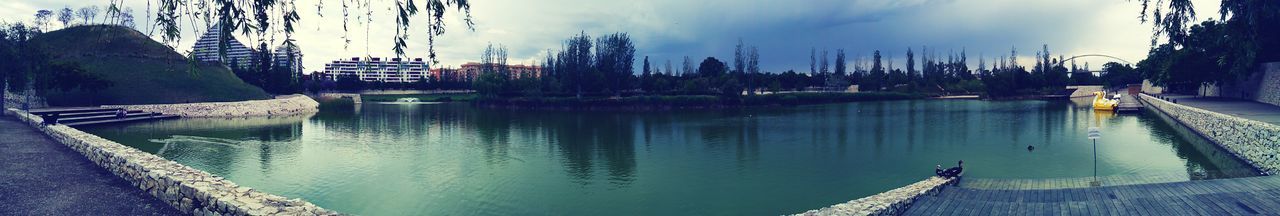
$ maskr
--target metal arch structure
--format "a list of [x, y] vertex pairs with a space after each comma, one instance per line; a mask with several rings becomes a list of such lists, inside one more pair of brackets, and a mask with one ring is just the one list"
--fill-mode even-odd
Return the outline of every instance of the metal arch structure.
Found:
[[1079, 58], [1086, 57], [1103, 57], [1112, 59], [1117, 60], [1123, 62], [1127, 64], [1134, 65], [1133, 63], [1123, 59], [1116, 57], [1108, 55], [1098, 54], [1086, 54], [1084, 55], [1077, 55], [1066, 59], [1060, 60], [1058, 66], [1062, 66], [1066, 63], [1065, 62]]

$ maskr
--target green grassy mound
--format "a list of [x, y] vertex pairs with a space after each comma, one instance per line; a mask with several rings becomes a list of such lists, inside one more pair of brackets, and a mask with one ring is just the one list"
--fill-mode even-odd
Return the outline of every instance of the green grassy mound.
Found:
[[88, 73], [99, 77], [111, 83], [110, 87], [96, 91], [51, 92], [46, 95], [51, 106], [82, 106], [112, 104], [144, 104], [235, 101], [265, 99], [271, 97], [261, 89], [246, 83], [238, 78], [228, 68], [214, 64], [191, 64], [179, 53], [131, 28], [105, 25], [90, 25], [73, 27], [46, 33], [32, 39], [32, 44], [52, 57], [54, 61], [77, 64]]

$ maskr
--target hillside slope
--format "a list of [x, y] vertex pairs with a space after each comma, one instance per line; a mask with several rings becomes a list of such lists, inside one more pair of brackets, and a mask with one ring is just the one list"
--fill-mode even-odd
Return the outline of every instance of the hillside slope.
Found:
[[80, 106], [114, 104], [143, 104], [235, 101], [265, 99], [271, 97], [261, 89], [243, 82], [224, 66], [209, 64], [191, 64], [179, 53], [131, 28], [105, 25], [90, 25], [73, 27], [46, 33], [32, 39], [32, 44], [59, 62], [78, 63], [87, 73], [96, 75], [110, 82], [112, 87], [92, 92], [75, 91], [71, 92], [54, 92], [47, 95], [51, 106]]

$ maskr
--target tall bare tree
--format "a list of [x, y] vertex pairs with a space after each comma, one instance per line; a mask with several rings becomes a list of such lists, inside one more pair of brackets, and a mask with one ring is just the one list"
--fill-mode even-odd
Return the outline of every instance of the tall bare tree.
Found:
[[72, 9], [68, 6], [64, 6], [64, 8], [58, 11], [57, 18], [58, 21], [62, 23], [63, 27], [65, 28], [70, 26], [72, 21], [74, 21], [74, 13]]
[[35, 22], [38, 27], [43, 31], [47, 31], [47, 25], [50, 20], [51, 16], [53, 15], [52, 11], [46, 10], [38, 10], [36, 14], [35, 15]]
[[83, 24], [87, 25], [88, 24], [92, 24], [92, 22], [96, 17], [99, 12], [99, 8], [96, 6], [86, 6], [88, 7], [83, 7], [78, 10], [76, 14], [81, 20]]
[[680, 74], [680, 76], [684, 76], [690, 74], [694, 71], [694, 66], [693, 66], [691, 58], [688, 56], [684, 56], [683, 65], [683, 69]]

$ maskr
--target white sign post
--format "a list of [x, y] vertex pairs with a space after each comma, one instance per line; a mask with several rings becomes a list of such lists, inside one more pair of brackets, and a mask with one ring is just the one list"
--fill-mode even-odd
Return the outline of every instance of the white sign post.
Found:
[[1100, 186], [1100, 182], [1098, 182], [1097, 177], [1097, 170], [1096, 143], [1097, 139], [1100, 139], [1102, 135], [1098, 127], [1088, 127], [1088, 133], [1087, 137], [1093, 142], [1093, 153], [1094, 165], [1093, 176], [1094, 180], [1091, 182], [1092, 186]]

